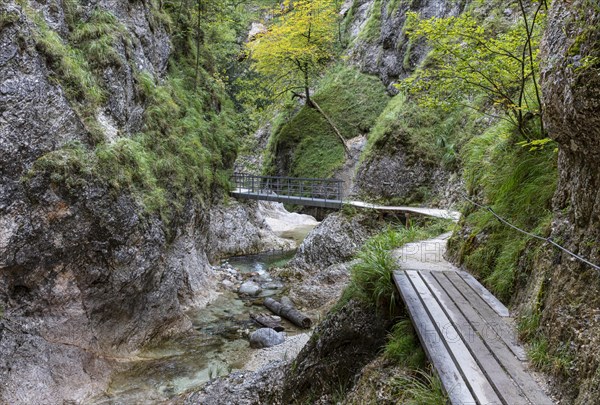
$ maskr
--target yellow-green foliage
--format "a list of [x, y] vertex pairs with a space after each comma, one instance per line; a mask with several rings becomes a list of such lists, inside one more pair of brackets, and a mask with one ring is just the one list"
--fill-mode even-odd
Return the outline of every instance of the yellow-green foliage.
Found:
[[277, 13], [277, 18], [268, 26], [268, 31], [259, 35], [247, 45], [258, 72], [263, 75], [273, 88], [273, 92], [285, 94], [291, 90], [301, 92], [311, 87], [318, 74], [328, 63], [334, 55], [335, 27], [337, 6], [333, 0], [295, 0], [288, 3], [282, 3], [283, 9]]
[[[324, 118], [314, 108], [302, 107], [299, 112], [277, 128], [270, 139], [265, 164], [267, 173], [275, 173], [275, 156], [291, 150], [292, 157], [289, 169], [291, 175], [302, 177], [329, 177], [344, 161], [344, 150], [333, 130]], [[363, 74], [350, 67], [335, 67], [321, 81], [314, 99], [333, 121], [344, 137], [348, 139], [367, 132], [371, 129], [389, 99], [381, 82], [375, 77]]]
[[[501, 30], [488, 25], [479, 17], [467, 11], [459, 15], [442, 18], [433, 17], [422, 21], [415, 12], [407, 13], [407, 32], [412, 39], [425, 38], [432, 49], [428, 63], [416, 70], [414, 74], [400, 83], [401, 87], [417, 96], [421, 104], [427, 106], [441, 106], [450, 109], [462, 104], [469, 104], [472, 99], [484, 95], [488, 101], [485, 108], [492, 104], [504, 112], [505, 118], [512, 121], [526, 140], [535, 139], [530, 126], [533, 119], [542, 128], [540, 105], [540, 93], [537, 81], [539, 70], [538, 50], [545, 18], [545, 8], [541, 2], [524, 11], [517, 22]], [[472, 105], [475, 109], [483, 105]]]

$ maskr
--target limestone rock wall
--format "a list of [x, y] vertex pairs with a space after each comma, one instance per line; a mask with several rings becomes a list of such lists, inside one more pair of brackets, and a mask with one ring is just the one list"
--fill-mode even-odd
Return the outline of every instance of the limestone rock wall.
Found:
[[[542, 83], [544, 109], [549, 135], [559, 143], [559, 180], [554, 200], [554, 216], [552, 237], [564, 243], [566, 247], [596, 263], [600, 263], [600, 117], [600, 12], [596, 2], [584, 0], [568, 1], [553, 1], [542, 47]], [[568, 373], [557, 376], [562, 395], [567, 403], [585, 404], [594, 402], [600, 394], [600, 357], [596, 348], [600, 342], [600, 272], [559, 252], [553, 251], [539, 262], [537, 271], [545, 274], [542, 298], [542, 330], [554, 347], [568, 346], [572, 362]]]
[[[106, 139], [93, 140], [81, 114], [57, 78], [48, 52], [42, 52], [36, 37], [44, 26], [58, 43], [68, 44], [70, 26], [68, 9], [74, 2], [62, 1], [6, 1], [0, 3], [0, 403], [27, 404], [81, 403], [106, 387], [114, 360], [134, 355], [142, 345], [188, 329], [192, 325], [183, 312], [187, 307], [204, 305], [212, 296], [215, 283], [207, 255], [218, 256], [223, 245], [207, 250], [211, 217], [216, 218], [228, 210], [223, 207], [210, 207], [210, 200], [203, 206], [192, 198], [170, 223], [163, 222], [159, 216], [148, 212], [133, 194], [98, 181], [91, 173], [80, 176], [81, 181], [55, 182], [50, 171], [31, 171], [33, 163], [42, 156], [75, 142], [85, 145], [132, 136], [142, 129], [145, 102], [135, 81], [134, 70], [146, 72], [158, 81], [164, 78], [172, 48], [169, 34], [159, 19], [154, 3], [143, 1], [120, 2], [107, 0], [78, 2], [83, 22], [97, 9], [113, 15], [131, 42], [126, 45], [117, 41], [113, 51], [127, 63], [110, 65], [101, 75], [106, 96], [95, 115]], [[239, 221], [229, 228], [244, 238], [259, 238], [253, 232], [264, 225], [251, 219], [253, 207], [243, 206], [230, 222]], [[254, 240], [245, 240], [248, 245], [264, 246]], [[227, 248], [224, 253], [230, 253], [236, 249]]]

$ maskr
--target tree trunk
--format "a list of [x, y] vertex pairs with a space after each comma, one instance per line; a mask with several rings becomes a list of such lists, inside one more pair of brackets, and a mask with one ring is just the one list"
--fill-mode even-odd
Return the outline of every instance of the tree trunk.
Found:
[[332, 128], [341, 141], [345, 151], [346, 157], [350, 157], [350, 151], [346, 143], [345, 139], [340, 132], [331, 119], [321, 108], [314, 100], [311, 100], [310, 105], [311, 106], [317, 110], [326, 120]]
[[276, 318], [279, 320], [273, 319], [276, 317], [264, 314], [258, 315], [250, 314], [250, 318], [260, 325], [274, 330], [277, 332], [281, 332], [286, 329], [281, 325], [281, 318]]
[[311, 319], [294, 308], [288, 305], [283, 305], [271, 298], [266, 298], [264, 301], [264, 305], [275, 314], [287, 319], [296, 325], [302, 328], [309, 328], [312, 324]]

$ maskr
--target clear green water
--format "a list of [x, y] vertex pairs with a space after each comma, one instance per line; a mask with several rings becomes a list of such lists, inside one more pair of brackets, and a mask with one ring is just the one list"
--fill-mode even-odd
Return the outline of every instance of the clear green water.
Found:
[[[155, 347], [147, 348], [134, 360], [118, 364], [119, 371], [114, 374], [106, 394], [91, 401], [94, 404], [146, 404], [167, 400], [189, 389], [201, 386], [212, 378], [221, 375], [225, 375], [234, 370], [242, 369], [251, 352], [247, 340], [241, 337], [239, 330], [255, 328], [249, 314], [263, 312], [265, 308], [249, 305], [234, 292], [224, 292], [214, 301], [203, 309], [190, 311], [187, 314], [192, 321], [194, 328], [191, 332], [163, 342]], [[241, 272], [255, 272], [274, 288], [263, 290], [263, 296], [274, 295], [280, 291], [283, 285], [270, 277], [267, 269], [285, 264], [293, 256], [295, 252], [285, 252], [278, 254], [263, 254], [229, 259], [229, 263]]]

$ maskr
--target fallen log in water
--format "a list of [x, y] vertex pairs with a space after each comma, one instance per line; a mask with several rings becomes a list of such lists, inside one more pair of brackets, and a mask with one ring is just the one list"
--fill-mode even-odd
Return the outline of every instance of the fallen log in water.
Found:
[[281, 317], [275, 317], [270, 315], [262, 314], [258, 315], [250, 314], [250, 318], [260, 325], [269, 328], [273, 329], [278, 332], [284, 331], [285, 329], [281, 324]]
[[287, 319], [296, 325], [302, 328], [310, 328], [312, 324], [311, 319], [307, 316], [289, 305], [284, 305], [275, 300], [271, 298], [265, 298], [264, 305], [275, 314]]

